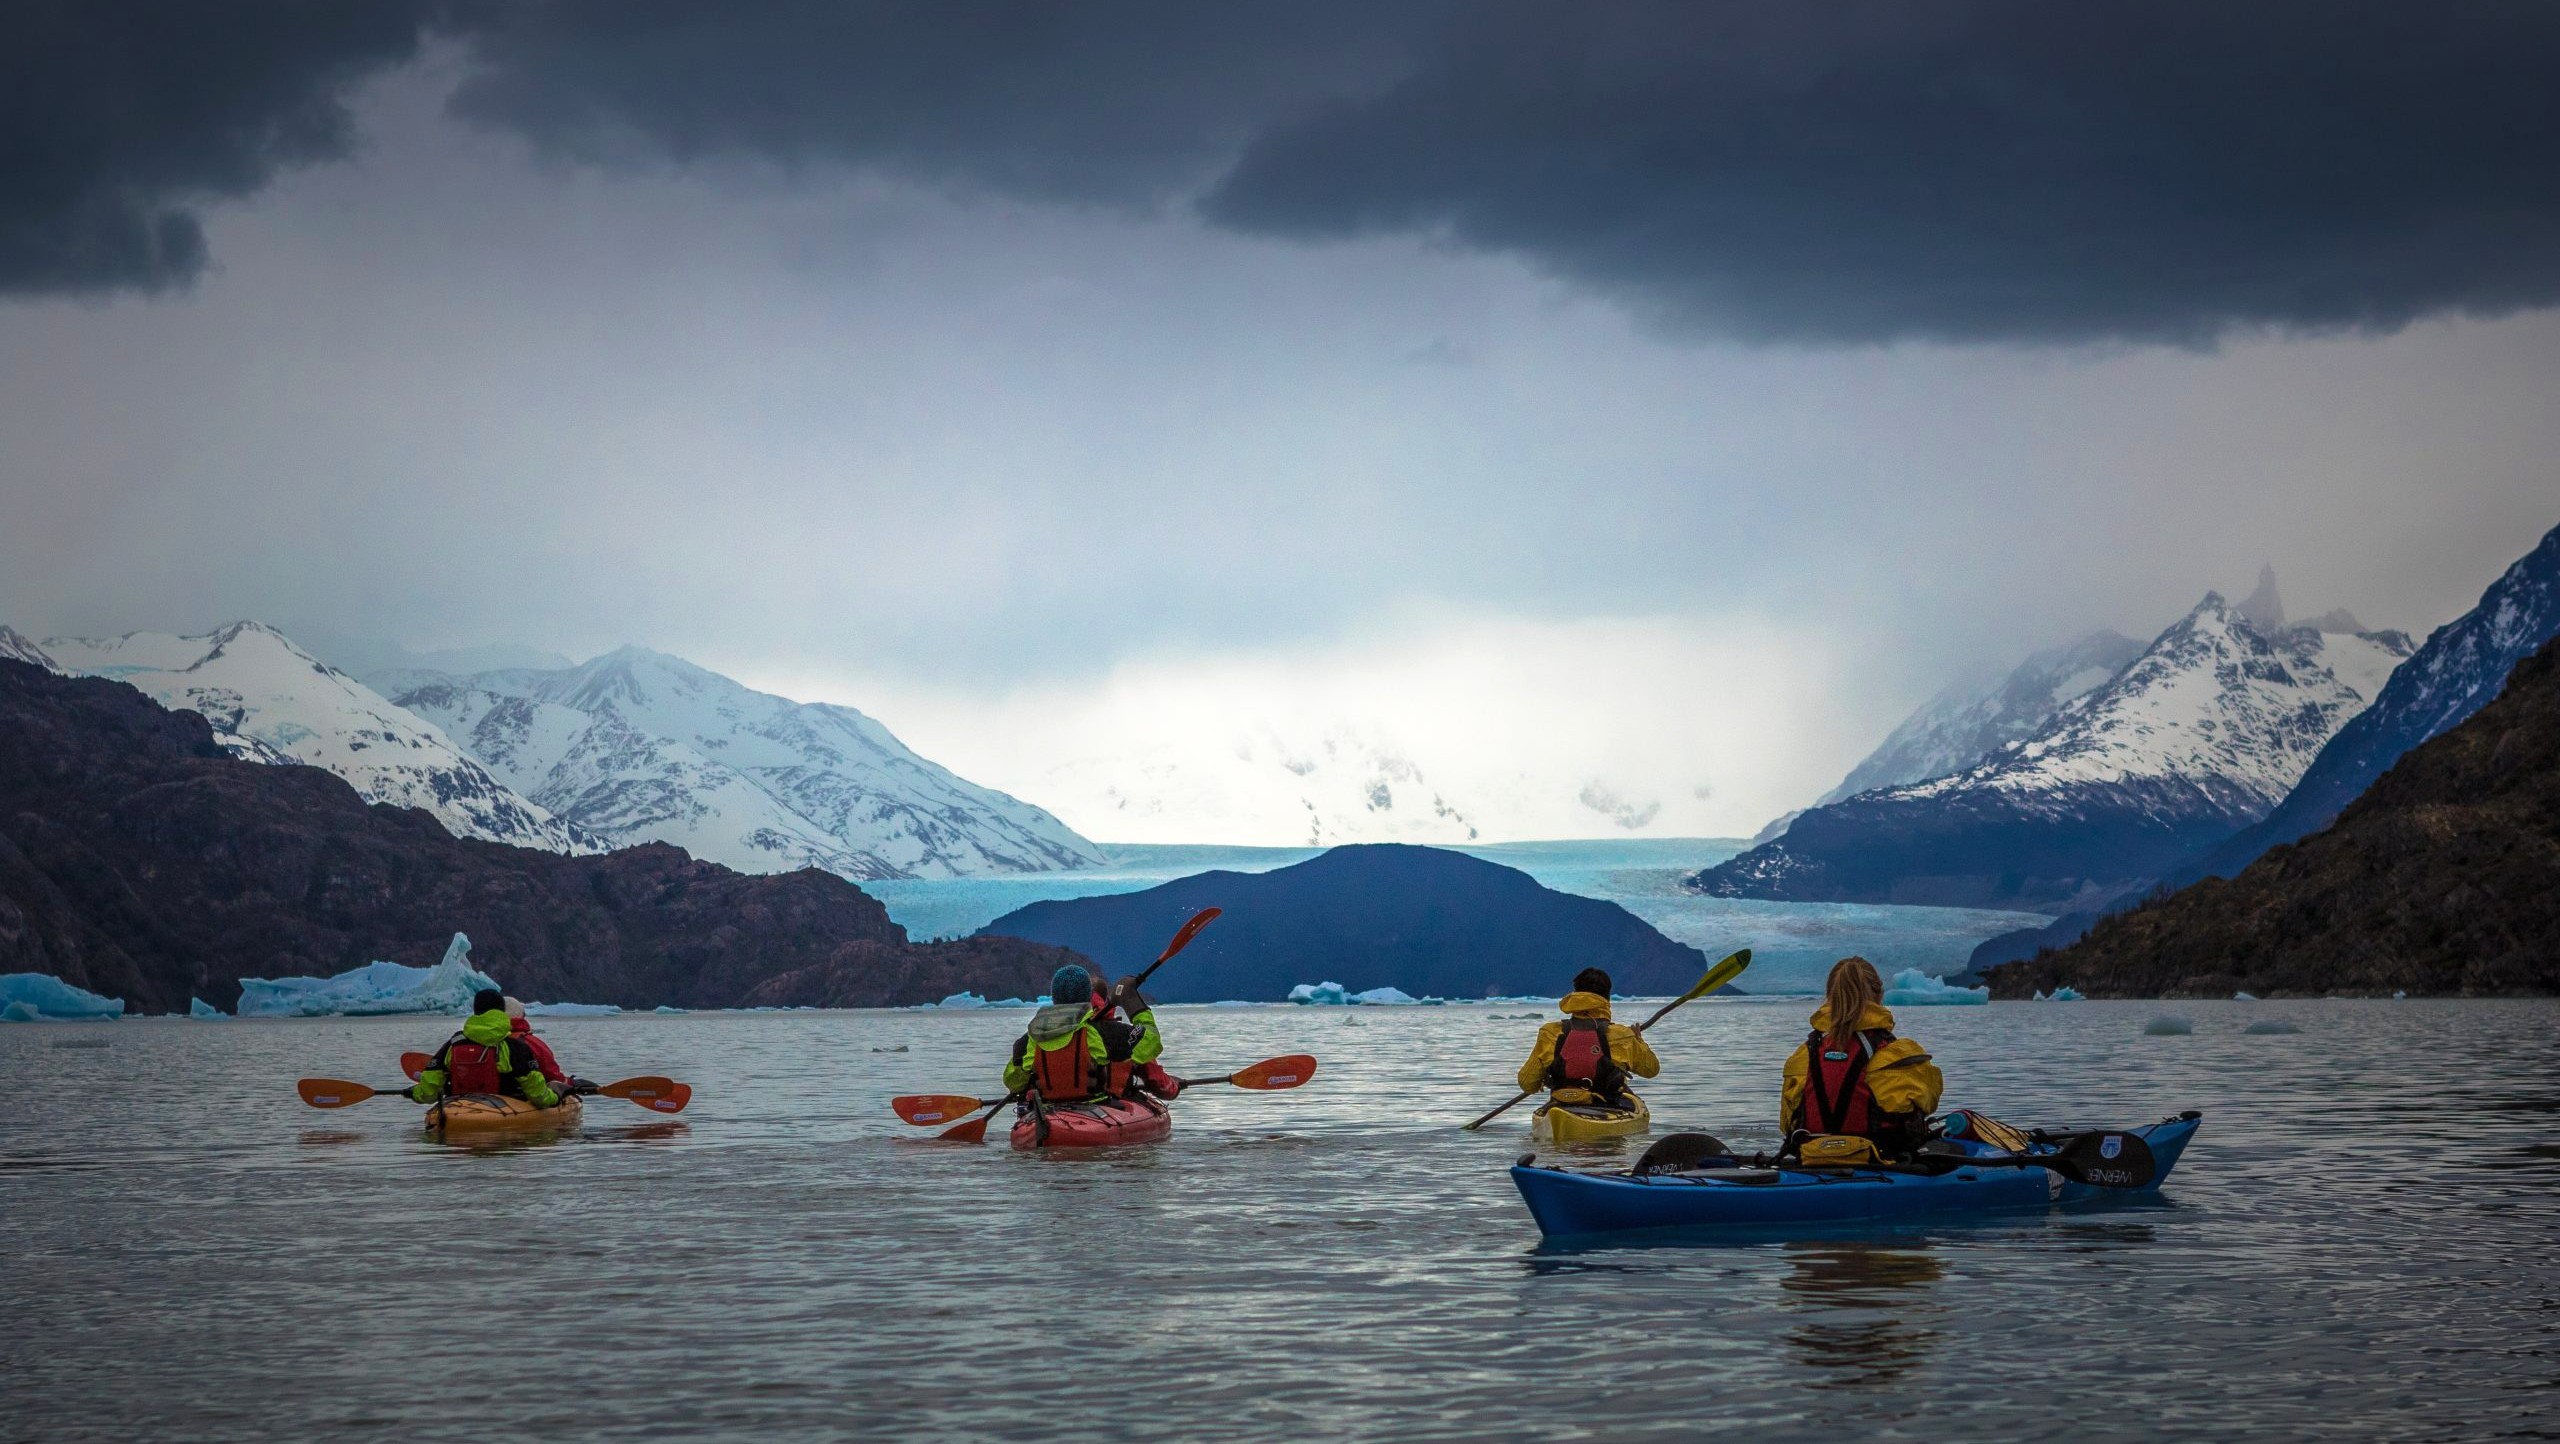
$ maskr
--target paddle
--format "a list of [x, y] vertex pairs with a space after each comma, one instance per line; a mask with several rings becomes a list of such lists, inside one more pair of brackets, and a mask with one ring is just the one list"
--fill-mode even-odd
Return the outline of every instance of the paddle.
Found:
[[[1739, 976], [1750, 964], [1751, 950], [1746, 948], [1732, 953], [1713, 967], [1687, 992], [1669, 1002], [1642, 1023], [1635, 1025], [1633, 1031], [1641, 1033], [1687, 1002], [1717, 990]], [[1540, 1090], [1534, 1088], [1520, 1092], [1514, 1098], [1462, 1127], [1464, 1131], [1474, 1131], [1506, 1111], [1536, 1094]]]
[[379, 1089], [343, 1080], [320, 1078], [299, 1079], [296, 1086], [302, 1101], [315, 1108], [332, 1109], [344, 1107], [378, 1096], [408, 1096], [405, 1089]]
[[[1298, 1087], [1314, 1075], [1319, 1062], [1311, 1055], [1285, 1055], [1265, 1060], [1222, 1077], [1179, 1080], [1182, 1089], [1223, 1084], [1258, 1091], [1276, 1091]], [[965, 1095], [901, 1095], [890, 1100], [894, 1112], [912, 1126], [931, 1126], [980, 1109], [998, 1109], [1020, 1097], [1014, 1094], [992, 1102]]]
[[1314, 1075], [1319, 1063], [1312, 1055], [1285, 1055], [1266, 1060], [1223, 1077], [1179, 1080], [1183, 1089], [1220, 1084], [1225, 1084], [1256, 1091], [1277, 1091], [1300, 1086]]
[[[655, 1112], [670, 1114], [681, 1112], [689, 1103], [692, 1093], [691, 1086], [663, 1076], [645, 1074], [596, 1087], [594, 1094], [629, 1101]], [[373, 1090], [339, 1080], [306, 1079], [297, 1085], [305, 1101], [317, 1107], [340, 1107], [380, 1092], [397, 1091], [406, 1097], [406, 1090]], [[409, 1053], [402, 1056], [403, 1068], [414, 1077], [432, 1059], [428, 1054]], [[362, 1090], [340, 1102], [318, 1102], [314, 1095], [314, 1084], [323, 1093], [334, 1094], [341, 1090]]]
[[[988, 1122], [1002, 1108], [1021, 1099], [1024, 1093], [1018, 1090], [991, 1104], [963, 1095], [907, 1095], [892, 1099], [892, 1108], [908, 1123], [923, 1127], [942, 1121], [954, 1112], [966, 1112], [984, 1106], [988, 1111], [982, 1116], [969, 1119], [937, 1135], [937, 1141], [982, 1143]], [[1134, 992], [1162, 965], [1184, 949], [1210, 923], [1222, 914], [1222, 908], [1210, 907], [1198, 911], [1179, 928], [1154, 962], [1136, 976], [1130, 990]]]
[[2157, 1162], [2146, 1141], [2137, 1134], [2105, 1131], [2076, 1135], [2054, 1154], [2018, 1154], [1982, 1158], [1955, 1152], [1941, 1152], [1925, 1144], [1918, 1155], [1944, 1172], [1959, 1167], [2029, 1167], [2050, 1170], [2073, 1182], [2113, 1189], [2141, 1189], [2157, 1179]]

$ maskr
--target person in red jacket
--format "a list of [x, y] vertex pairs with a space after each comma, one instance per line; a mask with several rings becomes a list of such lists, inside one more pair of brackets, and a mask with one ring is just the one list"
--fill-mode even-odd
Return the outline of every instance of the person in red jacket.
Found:
[[560, 1065], [550, 1045], [532, 1031], [524, 1003], [510, 996], [504, 999], [504, 1009], [510, 1021], [511, 1034], [527, 1045], [546, 1080], [559, 1092], [594, 1093], [596, 1085], [568, 1074]]

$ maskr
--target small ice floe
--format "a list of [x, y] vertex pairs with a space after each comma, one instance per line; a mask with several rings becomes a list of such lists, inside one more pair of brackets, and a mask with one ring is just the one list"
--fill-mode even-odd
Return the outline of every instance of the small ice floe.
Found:
[[121, 1018], [126, 1008], [122, 1000], [93, 993], [48, 974], [27, 972], [0, 975], [0, 1021], [87, 1020]]
[[1901, 970], [1892, 979], [1882, 999], [1888, 1007], [1986, 1004], [1991, 1000], [1989, 987], [1968, 988], [1951, 985], [1942, 979], [1914, 968]]
[[2084, 1000], [2084, 995], [2077, 990], [2067, 985], [2061, 985], [2050, 996], [2038, 990], [2032, 1001], [2044, 1001], [2063, 1002]]
[[927, 1009], [962, 1010], [1003, 1009], [1033, 1009], [1039, 1007], [1038, 1003], [1018, 998], [990, 1000], [971, 991], [965, 991], [945, 997], [937, 1003], [916, 1006]]
[[2407, 995], [2405, 990], [2396, 990], [2392, 996], [2393, 1001], [2402, 1001], [2406, 999]]
[[219, 1009], [199, 998], [191, 995], [188, 1016], [194, 1019], [215, 1019], [227, 1016]]
[[2249, 1023], [2242, 1031], [2247, 1035], [2285, 1035], [2296, 1034], [2302, 1031], [2295, 1024], [2279, 1020], [2263, 1019]]
[[2233, 996], [2235, 1001], [2255, 1002], [2260, 1000], [2255, 995], [2246, 991], [2238, 991]]
[[1390, 985], [1357, 992], [1348, 992], [1342, 984], [1329, 980], [1318, 984], [1300, 984], [1289, 990], [1287, 1001], [1302, 1005], [1396, 1006], [1441, 1001], [1436, 999], [1418, 999]]
[[2173, 1014], [2161, 1014], [2153, 1017], [2145, 1024], [2144, 1033], [2150, 1036], [2189, 1036], [2193, 1031], [2192, 1021], [2185, 1016]]
[[529, 1002], [524, 1005], [526, 1015], [534, 1017], [598, 1017], [616, 1015], [623, 1011], [619, 1006], [608, 1004], [561, 1002]]
[[242, 1017], [299, 1017], [466, 1013], [476, 991], [499, 986], [494, 979], [468, 966], [469, 938], [457, 931], [441, 961], [430, 969], [379, 960], [331, 977], [243, 978], [236, 1012]]
[[688, 1010], [670, 1005], [661, 1004], [651, 1010], [656, 1015], [679, 1015], [687, 1012]]

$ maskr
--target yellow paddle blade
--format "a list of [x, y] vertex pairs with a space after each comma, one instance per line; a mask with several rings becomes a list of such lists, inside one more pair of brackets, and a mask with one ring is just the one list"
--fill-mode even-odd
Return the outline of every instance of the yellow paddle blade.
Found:
[[1746, 970], [1751, 960], [1751, 950], [1745, 947], [1729, 955], [1712, 968], [1690, 992], [1684, 996], [1684, 1000], [1705, 996], [1728, 984]]

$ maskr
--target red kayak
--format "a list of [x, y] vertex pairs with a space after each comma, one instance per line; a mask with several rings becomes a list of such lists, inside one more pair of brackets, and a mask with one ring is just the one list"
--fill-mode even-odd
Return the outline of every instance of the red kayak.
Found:
[[1169, 1109], [1152, 1098], [1139, 1097], [1123, 1099], [1106, 1099], [1071, 1105], [1051, 1105], [1044, 1110], [1046, 1127], [1043, 1137], [1041, 1120], [1025, 1112], [1011, 1129], [1011, 1144], [1014, 1149], [1107, 1147], [1158, 1142], [1170, 1136], [1172, 1125]]

